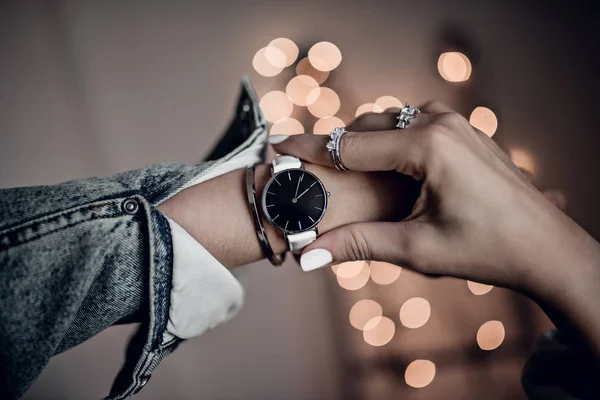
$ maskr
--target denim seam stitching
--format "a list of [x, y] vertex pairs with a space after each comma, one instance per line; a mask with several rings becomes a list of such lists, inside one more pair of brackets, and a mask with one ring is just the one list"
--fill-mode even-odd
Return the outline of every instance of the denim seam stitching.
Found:
[[67, 210], [46, 214], [36, 215], [31, 218], [34, 218], [26, 223], [9, 225], [5, 227], [0, 226], [0, 234], [11, 231], [35, 222], [43, 222], [48, 219], [85, 209], [92, 207], [108, 205], [112, 202], [120, 202], [127, 198], [134, 197], [144, 197], [136, 190], [127, 190], [117, 193], [112, 193], [107, 196], [105, 195], [86, 204], [78, 207], [71, 207]]
[[8, 245], [0, 245], [0, 251], [4, 251], [5, 249], [12, 248], [25, 244], [38, 239], [47, 235], [61, 231], [78, 225], [87, 222], [94, 220], [106, 219], [119, 218], [125, 214], [118, 214], [116, 215], [103, 216], [97, 217], [93, 217], [65, 225], [60, 227], [32, 237], [21, 241], [15, 241]]
[[93, 203], [83, 206], [69, 209], [61, 212], [48, 215], [47, 216], [39, 217], [21, 224], [10, 227], [0, 231], [0, 235], [2, 235], [26, 228], [31, 225], [38, 223], [46, 222], [52, 219], [77, 212], [82, 211], [96, 207], [100, 207], [112, 204], [121, 201], [116, 199], [99, 203]]

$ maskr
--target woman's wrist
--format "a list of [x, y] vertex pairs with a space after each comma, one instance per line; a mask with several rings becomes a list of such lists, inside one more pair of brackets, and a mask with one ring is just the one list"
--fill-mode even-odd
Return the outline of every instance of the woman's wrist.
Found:
[[[577, 237], [578, 243], [571, 247], [565, 243], [563, 251], [567, 251], [568, 247], [572, 251], [570, 261], [553, 263], [553, 269], [558, 272], [553, 275], [555, 282], [550, 285], [546, 284], [546, 289], [539, 303], [557, 327], [571, 338], [571, 342], [585, 353], [591, 352], [596, 358], [600, 360], [600, 311], [598, 304], [600, 289], [600, 249], [597, 243], [591, 238]], [[569, 257], [565, 253], [565, 258]]]
[[524, 271], [522, 277], [518, 277], [521, 281], [522, 286], [517, 285], [516, 289], [521, 289], [541, 305], [558, 328], [571, 336], [576, 336], [579, 341], [590, 345], [592, 351], [596, 356], [600, 356], [600, 310], [597, 306], [600, 289], [600, 245], [585, 231], [561, 211], [546, 202], [540, 202], [528, 211], [528, 217], [532, 221], [530, 230], [525, 229], [521, 231], [529, 231], [519, 245], [515, 245], [514, 257], [520, 261], [518, 271]]
[[[173, 220], [181, 226], [220, 262], [229, 268], [258, 260], [263, 257], [250, 214], [245, 185], [245, 170], [239, 169], [183, 190], [159, 206], [159, 210], [166, 216]], [[261, 166], [257, 166], [256, 177], [264, 176], [267, 171], [262, 171]]]
[[[515, 277], [528, 293], [547, 302], [554, 302], [567, 296], [571, 296], [571, 292], [578, 292], [580, 287], [600, 283], [600, 246], [590, 235], [566, 215], [540, 196], [540, 200], [516, 217], [514, 223], [522, 227], [512, 227], [512, 235], [507, 234], [506, 237], [512, 236], [512, 244], [511, 257], [518, 266], [514, 271], [521, 271], [522, 276]], [[522, 217], [524, 213], [528, 218]]]

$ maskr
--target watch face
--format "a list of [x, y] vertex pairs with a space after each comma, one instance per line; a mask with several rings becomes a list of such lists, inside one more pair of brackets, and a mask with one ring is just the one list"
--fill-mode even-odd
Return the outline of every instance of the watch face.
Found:
[[327, 193], [321, 182], [312, 173], [299, 169], [291, 169], [279, 173], [273, 176], [264, 189], [262, 200], [263, 210], [268, 220], [277, 227], [287, 232], [295, 232], [308, 230], [317, 225], [324, 215], [327, 203]]

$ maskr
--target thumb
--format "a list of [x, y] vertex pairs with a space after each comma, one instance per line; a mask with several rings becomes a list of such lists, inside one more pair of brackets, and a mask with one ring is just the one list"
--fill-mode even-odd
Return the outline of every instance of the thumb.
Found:
[[391, 222], [357, 223], [346, 225], [328, 232], [322, 235], [305, 249], [300, 259], [301, 268], [305, 271], [309, 271], [346, 261], [367, 260], [387, 261], [397, 264], [410, 264], [413, 257], [414, 243], [418, 243], [419, 229], [416, 229], [419, 222], [415, 221], [407, 221], [405, 222]]

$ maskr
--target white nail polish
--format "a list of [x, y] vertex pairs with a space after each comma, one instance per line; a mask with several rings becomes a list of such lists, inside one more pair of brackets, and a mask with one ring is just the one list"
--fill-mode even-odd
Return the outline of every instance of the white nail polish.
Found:
[[289, 135], [281, 134], [277, 134], [279, 135], [273, 135], [268, 138], [269, 143], [273, 145], [282, 143], [284, 141], [289, 138]]
[[302, 255], [300, 260], [301, 268], [306, 272], [314, 270], [325, 266], [331, 263], [333, 259], [331, 254], [328, 250], [324, 249], [313, 249]]

